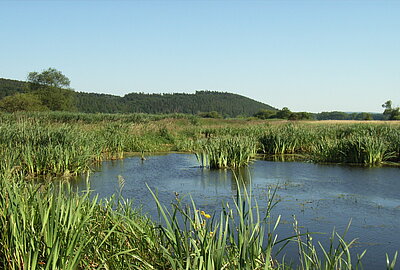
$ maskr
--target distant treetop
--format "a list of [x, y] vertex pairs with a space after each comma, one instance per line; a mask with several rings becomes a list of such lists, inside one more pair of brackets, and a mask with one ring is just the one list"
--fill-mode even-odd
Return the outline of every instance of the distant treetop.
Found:
[[54, 68], [48, 68], [47, 70], [43, 70], [41, 73], [35, 72], [30, 72], [27, 77], [27, 80], [30, 86], [30, 88], [37, 88], [43, 86], [47, 86], [61, 88], [68, 88], [70, 85], [70, 81], [66, 76], [62, 74], [62, 72], [57, 70]]

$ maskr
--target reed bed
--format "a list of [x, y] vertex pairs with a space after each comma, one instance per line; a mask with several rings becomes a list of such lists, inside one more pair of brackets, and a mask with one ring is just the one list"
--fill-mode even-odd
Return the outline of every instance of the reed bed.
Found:
[[[314, 124], [290, 123], [278, 125], [268, 125], [252, 127], [229, 127], [200, 129], [200, 133], [206, 140], [200, 140], [196, 149], [196, 140], [191, 144], [202, 166], [213, 168], [221, 168], [228, 167], [226, 163], [227, 157], [224, 146], [219, 142], [233, 138], [244, 138], [242, 144], [248, 144], [248, 140], [253, 140], [257, 153], [278, 156], [293, 154], [300, 156], [304, 159], [315, 162], [360, 164], [372, 166], [379, 165], [386, 161], [395, 162], [400, 162], [400, 126], [384, 124]], [[249, 162], [244, 162], [238, 166], [246, 166]], [[211, 165], [211, 160], [215, 160], [216, 165]], [[252, 149], [250, 156], [255, 156]], [[233, 145], [237, 143], [227, 143]]]
[[75, 174], [88, 170], [90, 161], [94, 159], [99, 159], [100, 152], [95, 149], [92, 142], [93, 138], [87, 134], [83, 133], [78, 129], [70, 126], [62, 125], [57, 127], [47, 126], [33, 126], [26, 122], [10, 124], [3, 124], [0, 129], [0, 140], [2, 159], [0, 162], [0, 167], [18, 173], [29, 176], [64, 174], [66, 175]]
[[249, 137], [237, 136], [239, 137], [221, 137], [213, 139], [208, 139], [197, 141], [194, 147], [195, 154], [202, 167], [207, 167], [212, 169], [229, 168], [233, 169], [240, 167], [247, 166], [251, 160], [256, 154], [258, 146], [256, 139]]
[[89, 188], [82, 192], [74, 192], [70, 186], [66, 183], [35, 184], [15, 178], [11, 179], [1, 179], [0, 188], [0, 223], [2, 227], [2, 233], [0, 237], [0, 269], [7, 269], [161, 269], [169, 264], [162, 256], [158, 241], [158, 235], [153, 222], [139, 212], [133, 209], [129, 202], [120, 198], [113, 197], [107, 200], [99, 201], [96, 196], [92, 196]]
[[28, 119], [37, 123], [45, 124], [52, 123], [78, 123], [89, 124], [120, 123], [147, 123], [153, 121], [158, 121], [164, 119], [188, 119], [192, 121], [196, 121], [197, 117], [192, 115], [184, 114], [156, 114], [134, 113], [130, 114], [110, 113], [89, 113], [67, 112], [56, 111], [48, 112], [24, 112], [9, 113], [4, 113], [0, 112], [0, 123], [11, 123], [17, 121], [26, 121]]
[[147, 118], [145, 123], [132, 119], [125, 123], [125, 116], [114, 116], [116, 121], [110, 116], [101, 116], [94, 115], [85, 117], [100, 117], [101, 121], [89, 124], [79, 120], [83, 115], [70, 113], [38, 113], [31, 116], [24, 114], [2, 114], [0, 118], [0, 151], [3, 157], [0, 161], [0, 168], [33, 177], [44, 175], [73, 175], [90, 170], [91, 164], [106, 159], [121, 159], [127, 151], [143, 153], [174, 150], [195, 152], [199, 160], [201, 166], [212, 168], [232, 168], [247, 166], [256, 153], [274, 155], [295, 154], [314, 162], [354, 163], [373, 166], [387, 162], [400, 163], [400, 125], [378, 124], [305, 124], [299, 123], [277, 124], [259, 123], [254, 126], [238, 126], [236, 122], [231, 126], [213, 127], [208, 127], [205, 123], [177, 117], [151, 121]]
[[261, 145], [261, 153], [278, 155], [287, 154], [296, 154], [303, 155], [305, 158], [315, 162], [351, 163], [369, 165], [378, 165], [385, 161], [400, 162], [399, 155], [400, 131], [399, 126], [379, 125], [365, 125], [357, 124], [347, 125], [343, 124], [339, 125], [294, 125], [290, 124], [285, 126], [274, 126], [264, 132], [266, 133], [259, 138]]
[[120, 123], [107, 123], [102, 125], [88, 126], [77, 124], [42, 124], [29, 120], [24, 119], [17, 122], [0, 124], [0, 153], [3, 157], [0, 161], [0, 169], [29, 177], [46, 176], [70, 176], [89, 171], [92, 164], [105, 159], [122, 159], [127, 152], [150, 152], [171, 149], [174, 142], [174, 136], [169, 134], [167, 130], [162, 128], [145, 134], [135, 134], [131, 125]]

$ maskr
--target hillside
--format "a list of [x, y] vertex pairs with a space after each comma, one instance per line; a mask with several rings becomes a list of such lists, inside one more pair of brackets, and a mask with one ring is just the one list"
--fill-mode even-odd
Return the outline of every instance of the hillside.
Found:
[[6, 79], [0, 78], [0, 99], [4, 98], [6, 96], [13, 95], [17, 93], [23, 92], [25, 88], [25, 85], [26, 83], [22, 81]]
[[[79, 112], [97, 113], [151, 113], [155, 114], [162, 113], [181, 113], [196, 114], [200, 112], [204, 112], [217, 111], [219, 114], [227, 116], [237, 116], [239, 115], [250, 116], [261, 110], [277, 110], [268, 105], [240, 95], [224, 92], [202, 91], [197, 91], [193, 94], [178, 93], [170, 94], [157, 94], [131, 93], [122, 97], [118, 96], [104, 94], [80, 92], [75, 92], [75, 101], [76, 107]], [[25, 82], [0, 78], [0, 99], [6, 96], [25, 91]]]

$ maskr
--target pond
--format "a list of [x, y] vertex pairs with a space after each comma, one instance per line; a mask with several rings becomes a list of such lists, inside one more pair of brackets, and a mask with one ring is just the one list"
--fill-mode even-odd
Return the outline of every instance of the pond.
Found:
[[[282, 220], [277, 232], [280, 239], [293, 235], [293, 216], [297, 219], [302, 232], [320, 232], [325, 234], [314, 234], [313, 239], [328, 245], [333, 228], [341, 235], [351, 220], [350, 229], [345, 239], [349, 241], [358, 237], [357, 243], [352, 249], [352, 253], [356, 255], [367, 249], [363, 262], [364, 269], [383, 269], [385, 265], [385, 252], [392, 258], [395, 251], [400, 249], [400, 169], [387, 167], [370, 168], [338, 165], [323, 165], [300, 162], [278, 162], [257, 160], [248, 168], [239, 171], [262, 209], [266, 207], [268, 189], [277, 187], [277, 198], [281, 200], [273, 210], [273, 216], [282, 215]], [[160, 201], [168, 206], [175, 198], [175, 192], [184, 195], [191, 195], [199, 208], [211, 213], [220, 209], [222, 201], [230, 201], [236, 193], [237, 187], [235, 178], [229, 170], [211, 170], [200, 168], [194, 155], [171, 153], [170, 154], [149, 156], [144, 162], [138, 157], [128, 157], [123, 160], [103, 162], [99, 171], [92, 173], [90, 177], [91, 188], [102, 197], [109, 197], [119, 189], [118, 176], [123, 176], [125, 183], [122, 194], [126, 198], [134, 200], [134, 204], [142, 207], [143, 211], [156, 218], [157, 212], [154, 201], [146, 185], [158, 192]], [[285, 249], [286, 261], [297, 257], [297, 248], [293, 245]], [[85, 180], [83, 176], [75, 183], [81, 188], [85, 188]]]

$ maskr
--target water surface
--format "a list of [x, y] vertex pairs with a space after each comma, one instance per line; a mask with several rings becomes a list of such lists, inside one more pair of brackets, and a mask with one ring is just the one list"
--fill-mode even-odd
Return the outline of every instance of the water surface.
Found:
[[[357, 244], [352, 250], [353, 254], [368, 250], [363, 261], [364, 269], [385, 269], [385, 252], [393, 257], [395, 250], [400, 250], [400, 168], [371, 168], [336, 165], [322, 165], [299, 162], [275, 162], [258, 160], [248, 168], [238, 172], [245, 180], [247, 187], [251, 189], [261, 208], [265, 209], [267, 201], [267, 193], [270, 188], [278, 187], [277, 198], [281, 200], [273, 211], [274, 216], [281, 215], [282, 221], [278, 228], [278, 236], [282, 238], [293, 235], [293, 220], [295, 216], [303, 232], [321, 232], [326, 234], [313, 235], [313, 238], [327, 244], [333, 228], [342, 234], [351, 220], [351, 226], [345, 240], [358, 239]], [[147, 157], [146, 161], [141, 161], [139, 157], [130, 157], [123, 160], [103, 162], [101, 170], [90, 175], [91, 187], [102, 197], [109, 197], [119, 189], [118, 176], [123, 176], [125, 183], [122, 193], [125, 198], [133, 199], [136, 206], [141, 206], [144, 211], [156, 218], [157, 214], [154, 202], [146, 184], [153, 190], [158, 191], [160, 201], [167, 205], [175, 199], [175, 192], [192, 196], [198, 207], [212, 213], [220, 209], [222, 201], [230, 201], [236, 193], [237, 186], [235, 178], [229, 170], [210, 170], [200, 168], [193, 154], [168, 154]], [[285, 249], [288, 258], [297, 257], [296, 246]], [[85, 187], [85, 182], [83, 178], [76, 183], [81, 187]]]

